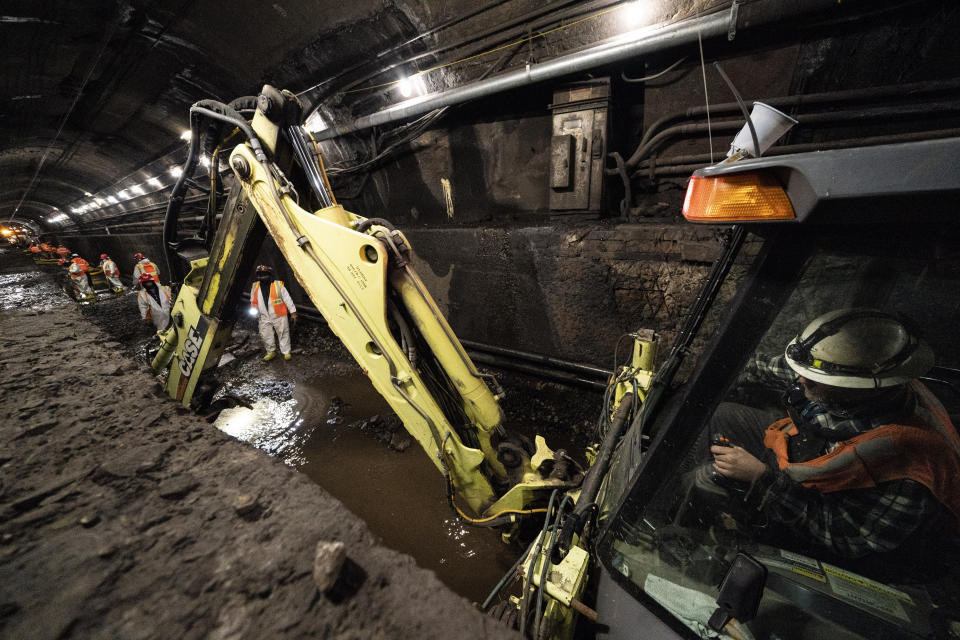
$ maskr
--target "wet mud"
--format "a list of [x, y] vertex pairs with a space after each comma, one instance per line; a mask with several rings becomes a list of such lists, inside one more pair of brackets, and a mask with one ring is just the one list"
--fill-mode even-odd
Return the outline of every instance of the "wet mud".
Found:
[[[303, 319], [293, 330], [294, 360], [264, 362], [255, 320], [241, 316], [216, 377], [221, 386], [214, 399], [227, 399], [237, 407], [225, 409], [213, 423], [225, 433], [265, 451], [316, 482], [357, 514], [388, 547], [412, 555], [420, 566], [429, 569], [458, 594], [474, 602], [481, 601], [525, 547], [520, 543], [504, 544], [497, 531], [465, 526], [447, 505], [445, 481], [417, 443], [413, 441], [339, 341], [323, 324]], [[507, 393], [503, 403], [508, 428], [530, 437], [542, 434], [553, 449], [563, 448], [580, 461], [601, 402], [600, 394], [487, 369], [497, 376]], [[150, 325], [139, 322], [134, 295], [100, 294], [96, 305], [84, 305], [80, 311], [113, 339], [128, 358], [146, 367], [156, 342]]]
[[[167, 400], [150, 374], [130, 355], [141, 347], [135, 330], [124, 343], [89, 321], [111, 306], [95, 304], [97, 311], [87, 313], [54, 290], [30, 303], [21, 278], [0, 286], [0, 299], [10, 299], [9, 292], [23, 291], [24, 299], [0, 312], [0, 588], [0, 636], [12, 638], [236, 638], [293, 637], [389, 638], [408, 637], [507, 638], [515, 635], [478, 612], [408, 556], [382, 546], [375, 532], [279, 453], [272, 456], [238, 440]], [[128, 296], [110, 301], [136, 314]], [[8, 257], [0, 252], [0, 273], [6, 277]], [[274, 385], [274, 399], [295, 388]], [[338, 553], [346, 553], [342, 566], [329, 560]], [[388, 448], [393, 456], [412, 457]], [[310, 447], [295, 442], [289, 449]]]

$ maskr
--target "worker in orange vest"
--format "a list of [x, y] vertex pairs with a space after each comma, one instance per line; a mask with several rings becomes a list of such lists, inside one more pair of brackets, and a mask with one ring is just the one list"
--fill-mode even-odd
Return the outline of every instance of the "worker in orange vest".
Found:
[[868, 308], [831, 311], [814, 319], [786, 348], [784, 354], [763, 364], [760, 358], [755, 364], [762, 378], [789, 383], [785, 400], [789, 416], [772, 422], [765, 410], [732, 403], [721, 403], [710, 423], [714, 468], [725, 481], [743, 482], [747, 495], [739, 501], [755, 511], [781, 543], [837, 558], [886, 558], [885, 563], [919, 564], [923, 548], [940, 549], [931, 541], [960, 524], [960, 438], [943, 405], [918, 379], [934, 365], [934, 352], [908, 325], [892, 315]]
[[70, 265], [68, 271], [82, 298], [88, 299], [95, 298], [95, 294], [90, 284], [87, 274], [89, 270], [89, 263], [78, 255], [74, 253], [71, 257]]
[[55, 253], [55, 247], [47, 242], [41, 242], [39, 245], [40, 250], [46, 254], [47, 254], [47, 257], [54, 257]]
[[169, 286], [160, 285], [148, 274], [141, 274], [138, 283], [138, 305], [142, 319], [147, 322], [152, 321], [158, 332], [165, 329], [169, 323], [170, 310], [172, 303], [172, 294]]
[[62, 259], [65, 261], [69, 258], [71, 253], [69, 249], [65, 245], [61, 245], [56, 248], [54, 252]]
[[34, 254], [34, 257], [39, 257], [39, 255], [42, 251], [42, 248], [35, 243], [33, 243], [28, 249], [30, 252]]
[[251, 289], [250, 305], [251, 313], [258, 316], [259, 332], [267, 352], [263, 359], [268, 362], [277, 356], [274, 334], [275, 333], [285, 360], [291, 360], [291, 343], [288, 316], [295, 323], [297, 319], [296, 308], [282, 281], [274, 280], [272, 268], [261, 264], [256, 270], [256, 278]]
[[105, 278], [111, 286], [112, 290], [116, 293], [123, 293], [124, 287], [120, 279], [117, 264], [104, 252], [100, 257], [101, 262], [100, 267], [102, 270]]
[[154, 282], [158, 284], [160, 283], [159, 271], [156, 264], [149, 260], [141, 252], [134, 255], [136, 262], [133, 273], [133, 278], [134, 286], [139, 288], [139, 283], [142, 275], [149, 275]]

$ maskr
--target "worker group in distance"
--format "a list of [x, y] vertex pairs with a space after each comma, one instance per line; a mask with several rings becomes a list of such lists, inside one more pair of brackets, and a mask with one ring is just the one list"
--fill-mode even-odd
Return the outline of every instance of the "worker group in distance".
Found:
[[[259, 333], [266, 353], [263, 359], [268, 362], [281, 353], [284, 360], [291, 360], [290, 322], [297, 323], [297, 309], [283, 282], [274, 278], [273, 269], [266, 265], [259, 265], [250, 292], [250, 312], [257, 317]], [[137, 293], [138, 308], [142, 322], [151, 323], [157, 331], [165, 330], [169, 322], [171, 308], [174, 301], [170, 287], [161, 283], [159, 267], [140, 252], [134, 254], [135, 263], [132, 275], [133, 286]], [[28, 249], [37, 259], [55, 262], [66, 268], [81, 301], [95, 300], [95, 294], [89, 278], [91, 270], [90, 264], [76, 253], [72, 253], [66, 246], [34, 241]], [[117, 265], [107, 253], [101, 253], [99, 266], [104, 278], [114, 293], [121, 294], [126, 292]]]

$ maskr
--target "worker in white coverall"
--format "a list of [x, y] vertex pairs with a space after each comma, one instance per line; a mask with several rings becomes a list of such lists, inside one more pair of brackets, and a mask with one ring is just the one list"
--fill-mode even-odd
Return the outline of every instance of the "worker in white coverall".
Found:
[[75, 252], [71, 257], [70, 265], [68, 271], [82, 298], [94, 298], [95, 296], [86, 273], [89, 271], [89, 264], [77, 254]]
[[169, 316], [172, 303], [172, 296], [170, 287], [157, 284], [149, 274], [142, 274], [138, 282], [140, 289], [138, 293], [138, 301], [141, 317], [144, 321], [152, 321], [158, 331], [165, 329], [169, 322]]
[[297, 319], [296, 308], [282, 281], [274, 280], [272, 270], [269, 266], [261, 265], [256, 268], [256, 277], [251, 290], [251, 312], [258, 316], [259, 332], [267, 352], [263, 359], [268, 362], [277, 356], [274, 334], [275, 333], [285, 360], [291, 360], [291, 345], [288, 315], [295, 324]]
[[115, 293], [119, 293], [123, 292], [124, 288], [119, 276], [119, 271], [115, 262], [105, 253], [100, 256], [101, 261], [100, 266], [104, 276]]
[[155, 263], [146, 258], [142, 253], [136, 253], [134, 256], [136, 263], [134, 268], [132, 281], [135, 287], [139, 287], [141, 276], [145, 275], [149, 275], [154, 282], [158, 284], [160, 283], [159, 271]]

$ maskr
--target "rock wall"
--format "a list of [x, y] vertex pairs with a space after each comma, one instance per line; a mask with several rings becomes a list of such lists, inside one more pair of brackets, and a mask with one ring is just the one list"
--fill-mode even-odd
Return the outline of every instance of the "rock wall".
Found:
[[417, 269], [449, 317], [454, 330], [464, 338], [609, 365], [619, 335], [642, 328], [653, 328], [661, 334], [663, 344], [669, 345], [719, 246], [716, 230], [687, 225], [594, 223], [531, 227], [411, 230], [405, 232], [423, 264]]
[[[467, 339], [608, 365], [620, 335], [643, 327], [658, 330], [665, 346], [670, 344], [719, 246], [717, 229], [684, 224], [625, 224], [592, 222], [516, 227], [469, 227], [415, 228], [404, 231], [417, 256], [416, 268], [459, 336]], [[159, 233], [151, 235], [79, 236], [69, 239], [83, 255], [98, 256], [106, 247], [125, 273], [132, 268], [132, 252], [139, 249], [155, 260], [161, 260]], [[288, 282], [296, 303], [307, 300], [272, 240], [265, 241], [259, 261], [275, 266], [279, 277]]]

